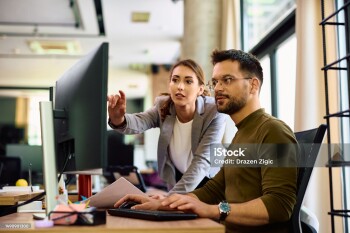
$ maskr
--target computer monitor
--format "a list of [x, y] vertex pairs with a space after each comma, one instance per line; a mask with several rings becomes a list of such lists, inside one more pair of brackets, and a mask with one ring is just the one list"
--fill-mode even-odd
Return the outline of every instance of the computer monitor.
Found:
[[35, 184], [42, 184], [43, 180], [43, 167], [42, 146], [37, 145], [19, 144], [7, 144], [6, 147], [6, 157], [16, 157], [20, 158], [21, 162], [21, 177], [26, 179], [28, 178], [29, 170], [31, 170], [32, 176], [32, 183]]
[[21, 160], [22, 167], [21, 168], [21, 172], [26, 173], [28, 173], [29, 168], [34, 172], [42, 173], [42, 169], [43, 165], [42, 160], [42, 147], [38, 145], [16, 144], [7, 144], [6, 147], [6, 156], [9, 157], [19, 157]]
[[79, 173], [83, 171], [100, 168], [105, 168], [107, 163], [107, 92], [108, 70], [108, 43], [103, 43], [81, 59], [61, 76], [56, 82], [54, 98], [54, 126], [56, 146], [56, 163], [58, 172], [72, 172]]

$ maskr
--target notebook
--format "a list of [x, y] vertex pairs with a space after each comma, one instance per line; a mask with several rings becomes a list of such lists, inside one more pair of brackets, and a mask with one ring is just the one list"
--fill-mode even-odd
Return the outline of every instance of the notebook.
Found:
[[183, 220], [186, 220], [195, 219], [199, 216], [193, 213], [186, 213], [174, 211], [163, 211], [145, 210], [123, 209], [115, 208], [113, 209], [108, 209], [107, 211], [110, 215], [115, 216], [133, 218], [148, 220], [159, 221]]

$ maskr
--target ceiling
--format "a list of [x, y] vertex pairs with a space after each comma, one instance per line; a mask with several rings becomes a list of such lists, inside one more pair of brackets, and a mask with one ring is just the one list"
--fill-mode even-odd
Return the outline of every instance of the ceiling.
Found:
[[[183, 1], [167, 0], [19, 0], [0, 0], [0, 87], [11, 87], [15, 86], [28, 87], [46, 87], [53, 86], [56, 80], [80, 58], [102, 42], [109, 42], [109, 92], [114, 93], [120, 89], [126, 91], [128, 97], [133, 98], [143, 97], [146, 93], [149, 79], [144, 71], [151, 64], [172, 64], [180, 55], [181, 40], [183, 35]], [[149, 14], [149, 22], [132, 22], [132, 13]], [[52, 48], [45, 53], [32, 50], [40, 45], [44, 48]]]

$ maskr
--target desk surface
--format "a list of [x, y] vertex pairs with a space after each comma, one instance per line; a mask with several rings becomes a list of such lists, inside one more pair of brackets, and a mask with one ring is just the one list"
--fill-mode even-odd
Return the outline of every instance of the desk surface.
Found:
[[135, 219], [118, 217], [107, 215], [107, 222], [105, 225], [91, 226], [55, 226], [52, 228], [34, 228], [34, 221], [32, 217], [32, 213], [15, 213], [0, 218], [0, 231], [5, 230], [5, 226], [4, 223], [19, 224], [30, 223], [30, 229], [12, 229], [8, 232], [27, 232], [29, 231], [55, 233], [61, 232], [78, 233], [76, 232], [93, 233], [97, 232], [140, 233], [161, 233], [165, 232], [170, 233], [180, 232], [193, 233], [224, 233], [225, 229], [224, 226], [209, 219], [200, 218], [192, 220], [174, 221], [169, 221], [159, 222]]
[[35, 192], [0, 192], [0, 206], [3, 205], [13, 205], [17, 204], [18, 201], [25, 201], [30, 199], [42, 193], [42, 191], [37, 191]]

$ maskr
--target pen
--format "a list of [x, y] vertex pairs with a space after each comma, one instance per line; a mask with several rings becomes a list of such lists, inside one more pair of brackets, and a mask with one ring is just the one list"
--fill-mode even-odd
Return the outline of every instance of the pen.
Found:
[[32, 173], [31, 169], [32, 165], [33, 164], [29, 163], [29, 167], [28, 171], [29, 175], [28, 173], [29, 178], [28, 176], [29, 181], [29, 185], [31, 189], [31, 192], [33, 192], [32, 179]]

